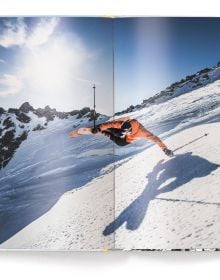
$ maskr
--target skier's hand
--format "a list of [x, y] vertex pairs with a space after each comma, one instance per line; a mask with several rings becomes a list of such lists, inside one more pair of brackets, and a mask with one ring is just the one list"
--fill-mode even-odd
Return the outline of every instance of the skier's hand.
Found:
[[167, 148], [164, 148], [163, 150], [166, 155], [170, 157], [173, 157], [174, 155], [173, 151]]
[[71, 131], [69, 134], [70, 139], [71, 138], [75, 138], [79, 136], [78, 130], [74, 130], [76, 131]]
[[111, 133], [108, 131], [104, 130], [103, 132], [102, 130], [102, 134], [108, 137], [110, 137]]
[[92, 133], [94, 134], [98, 134], [96, 133], [100, 132], [100, 129], [97, 125], [96, 127], [92, 128]]

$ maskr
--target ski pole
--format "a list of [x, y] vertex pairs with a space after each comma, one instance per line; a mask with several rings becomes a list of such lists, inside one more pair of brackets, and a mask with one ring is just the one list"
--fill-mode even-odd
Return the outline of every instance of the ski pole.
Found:
[[179, 150], [184, 147], [191, 144], [192, 143], [208, 135], [208, 133], [205, 133], [205, 134], [187, 143], [173, 150], [173, 152], [177, 152], [175, 151]]
[[95, 88], [96, 90], [95, 83], [93, 87], [94, 91], [94, 106], [93, 119], [94, 117], [93, 124], [95, 130], [96, 124], [96, 114], [95, 107], [96, 109], [95, 100], [96, 102], [95, 97]]

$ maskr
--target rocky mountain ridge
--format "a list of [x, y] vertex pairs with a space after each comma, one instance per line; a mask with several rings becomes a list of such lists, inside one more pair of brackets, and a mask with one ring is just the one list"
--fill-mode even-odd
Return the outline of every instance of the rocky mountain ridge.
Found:
[[170, 99], [192, 91], [193, 90], [198, 89], [215, 81], [220, 79], [220, 62], [218, 62], [215, 66], [211, 67], [212, 68], [207, 67], [191, 75], [188, 75], [184, 78], [179, 81], [173, 83], [163, 90], [153, 96], [143, 100], [141, 104], [136, 105], [132, 105], [125, 109], [125, 110], [115, 113], [116, 116], [132, 112], [155, 104], [159, 104], [165, 102]]
[[[22, 142], [27, 139], [28, 135], [30, 131], [37, 131], [42, 130], [47, 128], [49, 122], [55, 121], [55, 118], [62, 119], [67, 119], [71, 117], [74, 117], [79, 120], [83, 118], [84, 119], [86, 118], [89, 122], [93, 121], [94, 117], [94, 111], [87, 107], [83, 108], [80, 110], [73, 110], [69, 112], [60, 112], [47, 106], [44, 108], [40, 108], [36, 109], [27, 102], [25, 102], [18, 108], [10, 108], [6, 110], [0, 106], [0, 169], [7, 165]], [[96, 119], [102, 118], [103, 115], [96, 113]]]

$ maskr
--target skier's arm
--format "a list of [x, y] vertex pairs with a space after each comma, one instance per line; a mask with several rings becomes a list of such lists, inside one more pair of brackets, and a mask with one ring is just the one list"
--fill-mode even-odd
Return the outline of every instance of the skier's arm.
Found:
[[160, 138], [156, 136], [152, 133], [150, 131], [146, 130], [145, 133], [145, 137], [149, 140], [155, 142], [162, 150], [167, 149], [167, 147], [163, 141], [162, 142]]
[[101, 132], [107, 130], [109, 128], [116, 128], [120, 129], [123, 122], [121, 121], [112, 121], [108, 122], [101, 124], [98, 126], [101, 131]]
[[154, 135], [154, 134], [147, 130], [140, 124], [139, 127], [140, 132], [139, 133], [141, 134], [141, 138], [145, 138], [154, 142], [160, 147], [167, 156], [172, 157], [174, 155], [172, 151], [173, 150], [168, 149], [164, 142], [158, 137]]

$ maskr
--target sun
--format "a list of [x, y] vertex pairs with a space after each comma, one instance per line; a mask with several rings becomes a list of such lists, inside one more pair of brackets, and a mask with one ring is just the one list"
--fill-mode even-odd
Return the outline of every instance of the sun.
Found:
[[80, 66], [83, 62], [84, 58], [83, 50], [80, 48], [75, 46], [71, 46], [67, 41], [57, 39], [52, 41], [48, 44], [42, 47], [34, 49], [26, 56], [24, 69], [23, 74], [26, 84], [31, 93], [48, 99], [49, 100], [61, 100], [62, 94], [72, 91], [74, 87], [74, 76], [77, 76], [79, 74]]

